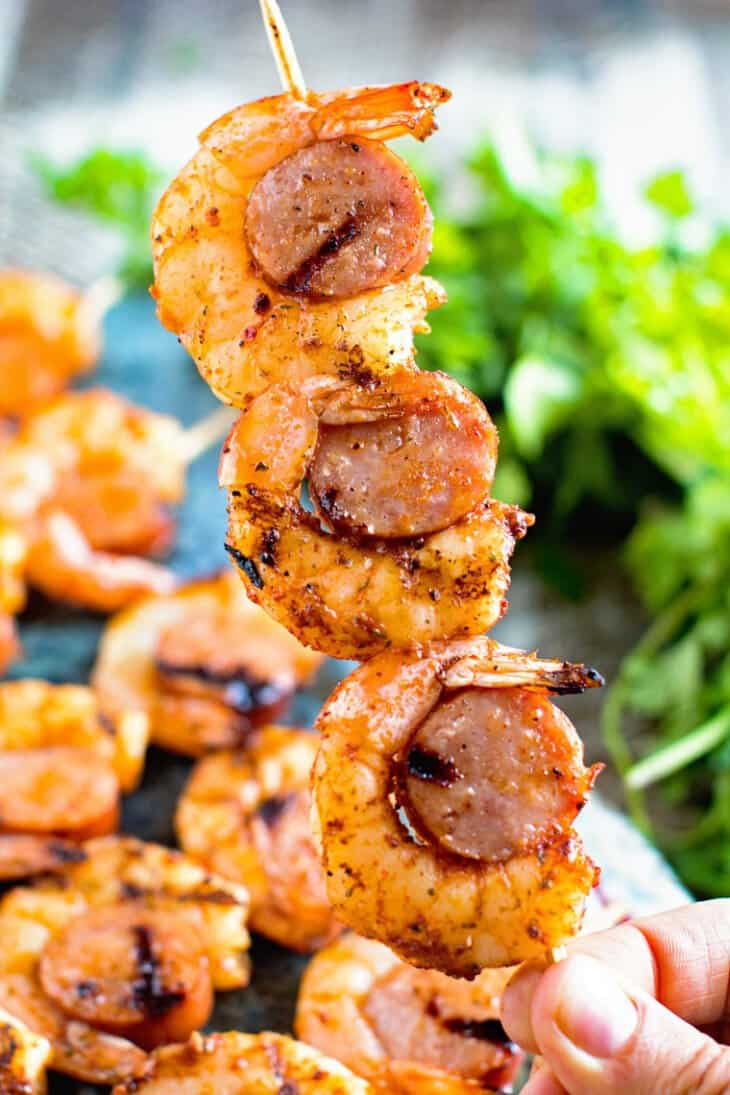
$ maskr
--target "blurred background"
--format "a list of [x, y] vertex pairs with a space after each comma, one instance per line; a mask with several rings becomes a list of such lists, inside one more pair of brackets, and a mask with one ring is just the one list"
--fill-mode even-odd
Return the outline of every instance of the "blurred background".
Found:
[[[441, 129], [424, 148], [402, 147], [423, 176], [438, 219], [431, 272], [443, 280], [451, 297], [421, 344], [421, 364], [451, 371], [486, 399], [503, 437], [497, 495], [535, 510], [539, 525], [518, 554], [511, 613], [498, 632], [505, 641], [599, 665], [612, 688], [569, 705], [592, 758], [613, 761], [600, 786], [658, 842], [696, 893], [730, 893], [730, 233], [723, 225], [730, 208], [730, 2], [726, 0], [367, 0], [289, 0], [284, 9], [306, 77], [314, 88], [420, 78], [445, 83], [455, 95], [440, 115]], [[151, 205], [165, 182], [195, 147], [196, 132], [235, 103], [279, 90], [254, 0], [50, 0], [0, 0], [0, 263], [42, 266], [84, 285], [120, 269], [135, 311], [111, 315], [111, 373], [154, 406], [162, 400], [154, 372], [139, 373], [139, 359], [158, 352], [177, 370], [186, 367], [180, 350], [156, 327], [152, 304], [142, 295], [150, 276], [146, 233]]]

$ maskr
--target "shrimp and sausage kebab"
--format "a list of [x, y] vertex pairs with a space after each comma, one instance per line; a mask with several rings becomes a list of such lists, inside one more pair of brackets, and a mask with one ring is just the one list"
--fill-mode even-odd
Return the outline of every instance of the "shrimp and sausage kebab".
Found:
[[397, 136], [427, 137], [435, 128], [434, 110], [450, 97], [445, 88], [416, 82], [319, 94], [306, 89], [274, 4], [264, 1], [288, 92], [233, 109], [202, 133], [199, 149], [163, 195], [151, 224], [159, 318], [179, 336], [216, 394], [243, 411], [224, 446], [219, 478], [229, 497], [228, 547], [250, 597], [306, 644], [331, 655], [366, 663], [338, 687], [317, 721], [321, 742], [313, 774], [314, 814], [329, 895], [337, 917], [363, 935], [380, 940], [411, 964], [471, 979], [482, 969], [549, 955], [576, 932], [598, 873], [572, 827], [599, 770], [584, 767], [581, 743], [568, 718], [548, 700], [551, 693], [578, 692], [601, 683], [600, 675], [584, 666], [539, 659], [482, 637], [505, 613], [511, 552], [533, 517], [491, 498], [498, 434], [482, 402], [450, 376], [420, 371], [414, 357], [413, 332], [426, 330], [425, 312], [445, 299], [440, 285], [420, 274], [430, 250], [431, 216], [417, 178], [385, 142]]
[[137, 406], [106, 388], [62, 393], [0, 436], [0, 668], [4, 667], [16, 653], [13, 618], [24, 607], [26, 583], [53, 599], [101, 612], [112, 612], [147, 594], [171, 592], [175, 583], [170, 570], [150, 558], [167, 552], [177, 530], [172, 508], [183, 500], [186, 468], [222, 431], [221, 410], [186, 431], [175, 418]]
[[[3, 1037], [3, 1012], [38, 1038], [28, 1040], [28, 1049], [50, 1048], [52, 1068], [91, 1083], [118, 1084], [147, 1071], [148, 1051], [163, 1043], [183, 1042], [209, 1020], [215, 991], [244, 987], [249, 979], [246, 890], [208, 872], [182, 853], [129, 837], [106, 836], [85, 842], [79, 855], [62, 870], [9, 890], [0, 900], [0, 1045]], [[5, 1092], [3, 1062], [0, 1057], [0, 1091]], [[18, 1069], [24, 1064], [19, 1044]]]

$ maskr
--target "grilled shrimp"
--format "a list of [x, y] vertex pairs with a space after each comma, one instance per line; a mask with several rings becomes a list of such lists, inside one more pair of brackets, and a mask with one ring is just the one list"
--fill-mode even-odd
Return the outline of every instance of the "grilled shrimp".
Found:
[[182, 500], [185, 485], [184, 430], [174, 418], [138, 407], [108, 389], [98, 388], [86, 391], [66, 393], [23, 423], [12, 445], [48, 457], [53, 474], [47, 494], [48, 504], [73, 519], [92, 548], [117, 553], [146, 555], [165, 550], [170, 545], [175, 525], [168, 508]]
[[4, 1011], [0, 1010], [0, 1092], [4, 1095], [46, 1095], [47, 1090], [46, 1077], [46, 1068], [51, 1052], [51, 1046], [47, 1040], [33, 1033], [22, 1023]]
[[15, 269], [0, 270], [0, 374], [2, 378], [0, 389], [0, 416], [23, 416], [62, 391], [73, 377], [90, 369], [99, 356], [101, 335], [98, 324], [98, 312], [92, 301], [51, 275]]
[[423, 193], [411, 170], [383, 142], [408, 133], [422, 141], [435, 129], [434, 109], [450, 95], [438, 85], [415, 83], [307, 95], [303, 101], [285, 93], [235, 108], [206, 129], [200, 137], [200, 149], [163, 194], [151, 223], [159, 320], [179, 337], [213, 391], [223, 400], [241, 407], [274, 382], [296, 383], [315, 374], [381, 375], [413, 361], [413, 332], [427, 330], [425, 314], [445, 299], [439, 284], [418, 274], [430, 251], [431, 218]]
[[102, 638], [92, 681], [103, 707], [109, 711], [135, 709], [147, 712], [153, 741], [166, 748], [196, 757], [213, 748], [235, 747], [245, 741], [252, 727], [268, 720], [283, 710], [297, 685], [310, 679], [323, 657], [305, 648], [249, 600], [232, 569], [211, 579], [192, 582], [170, 595], [145, 599], [110, 621]]
[[584, 768], [581, 742], [566, 716], [548, 701], [548, 693], [578, 691], [601, 682], [595, 671], [566, 663], [545, 661], [482, 638], [434, 645], [422, 653], [383, 653], [345, 679], [325, 705], [317, 722], [322, 738], [313, 776], [314, 803], [330, 900], [338, 917], [359, 933], [384, 942], [411, 964], [439, 969], [453, 976], [472, 977], [485, 967], [502, 966], [541, 956], [570, 938], [580, 927], [586, 899], [599, 874], [570, 826], [585, 801], [600, 767]]
[[92, 690], [85, 686], [65, 684], [58, 685], [35, 679], [26, 679], [0, 684], [0, 752], [62, 746], [87, 749], [108, 762], [115, 772], [123, 792], [134, 790], [141, 778], [148, 738], [147, 718], [137, 710], [119, 708], [112, 716], [102, 712], [100, 703]]
[[244, 751], [216, 753], [199, 761], [178, 804], [175, 822], [180, 847], [204, 866], [247, 887], [251, 897], [250, 925], [257, 931], [294, 950], [308, 952], [325, 944], [340, 931], [326, 896], [323, 876], [310, 825], [311, 801], [309, 782], [318, 742], [314, 735], [303, 730], [268, 727], [258, 732]]
[[499, 1020], [501, 995], [514, 970], [510, 969], [484, 970], [474, 982], [456, 980], [434, 970], [419, 970], [400, 961], [386, 946], [350, 933], [321, 951], [308, 965], [300, 987], [295, 1023], [296, 1037], [342, 1062], [384, 1095], [475, 1095], [486, 1090], [509, 1089], [524, 1055], [509, 1040]]
[[[35, 679], [0, 684], [0, 834], [29, 834], [39, 841], [27, 865], [31, 874], [44, 859], [43, 839], [52, 836], [80, 841], [114, 832], [119, 825], [120, 789], [130, 790], [137, 783], [143, 765], [148, 733], [146, 716], [139, 712], [121, 712], [110, 718], [102, 717], [97, 701], [88, 688], [71, 685], [52, 685]], [[19, 873], [11, 858], [7, 868], [11, 878]], [[0, 851], [0, 879], [7, 877]]]
[[131, 838], [109, 838], [88, 842], [83, 861], [69, 864], [64, 872], [9, 891], [0, 901], [0, 1006], [52, 1043], [52, 1068], [90, 1082], [117, 1083], [143, 1072], [147, 1059], [141, 1048], [184, 1037], [208, 1018], [213, 990], [244, 986], [248, 979], [246, 915], [247, 897], [245, 890], [206, 872], [185, 855]]
[[[533, 519], [520, 510], [489, 499], [497, 446], [496, 432], [482, 403], [454, 380], [442, 374], [400, 372], [385, 385], [364, 390], [318, 377], [297, 389], [281, 385], [261, 394], [235, 425], [223, 449], [219, 480], [229, 491], [228, 550], [237, 563], [249, 595], [304, 642], [336, 657], [364, 659], [387, 646], [407, 647], [437, 639], [480, 633], [495, 623], [505, 611], [511, 551]], [[306, 479], [317, 513], [305, 511], [299, 496]]]
[[111, 1095], [201, 1095], [204, 1091], [218, 1095], [337, 1095], [369, 1095], [371, 1087], [337, 1062], [321, 1055], [311, 1048], [282, 1035], [267, 1032], [256, 1035], [230, 1032], [207, 1035], [194, 1034], [186, 1044], [165, 1047], [152, 1054], [144, 1075], [115, 1088]]
[[80, 845], [73, 841], [33, 834], [0, 834], [0, 881], [17, 880], [34, 875], [63, 872], [70, 862], [81, 862], [85, 857], [85, 853]]
[[64, 512], [51, 512], [34, 526], [34, 534], [27, 553], [26, 576], [29, 583], [51, 599], [103, 613], [115, 612], [145, 596], [152, 594], [164, 595], [172, 592], [176, 584], [174, 575], [165, 567], [135, 556], [120, 555], [93, 549], [75, 522]]

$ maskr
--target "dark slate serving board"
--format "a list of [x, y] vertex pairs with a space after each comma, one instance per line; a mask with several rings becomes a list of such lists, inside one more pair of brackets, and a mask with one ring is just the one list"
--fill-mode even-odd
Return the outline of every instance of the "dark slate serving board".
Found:
[[[218, 405], [174, 337], [159, 327], [150, 298], [140, 295], [125, 300], [113, 310], [106, 322], [106, 347], [101, 366], [87, 384], [104, 384], [155, 410], [175, 414], [186, 426], [199, 421]], [[86, 682], [92, 666], [104, 619], [34, 597], [20, 625], [25, 657], [12, 668], [11, 677], [38, 676], [57, 682]], [[307, 960], [257, 937], [252, 948], [253, 978], [248, 989], [219, 995], [209, 1029], [237, 1029], [252, 1032], [268, 1029], [291, 1032], [298, 982]], [[210, 573], [229, 563], [223, 549], [225, 525], [225, 498], [217, 488], [216, 472], [218, 448], [203, 455], [189, 470], [187, 496], [179, 515], [179, 536], [169, 564], [184, 578]], [[123, 829], [143, 838], [174, 845], [172, 819], [175, 803], [192, 763], [154, 748], [149, 753], [142, 787], [125, 801]], [[333, 662], [326, 664], [310, 692], [298, 696], [286, 721], [310, 726], [323, 700], [343, 673], [343, 667]], [[50, 1085], [50, 1095], [89, 1095], [97, 1089], [55, 1075]]]

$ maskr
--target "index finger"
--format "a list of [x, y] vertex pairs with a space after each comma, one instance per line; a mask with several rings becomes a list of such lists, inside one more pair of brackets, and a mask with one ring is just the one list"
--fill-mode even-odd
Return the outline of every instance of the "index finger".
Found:
[[[709, 1026], [730, 1016], [730, 899], [717, 899], [684, 907], [648, 918], [632, 921], [599, 933], [578, 937], [568, 947], [569, 954], [589, 955], [606, 965], [618, 981], [628, 987], [649, 993], [681, 1018], [695, 1026]], [[519, 969], [505, 991], [502, 1008], [503, 1022], [511, 1037], [527, 1050], [537, 1051], [530, 1025], [530, 1002], [543, 970], [527, 964]]]

